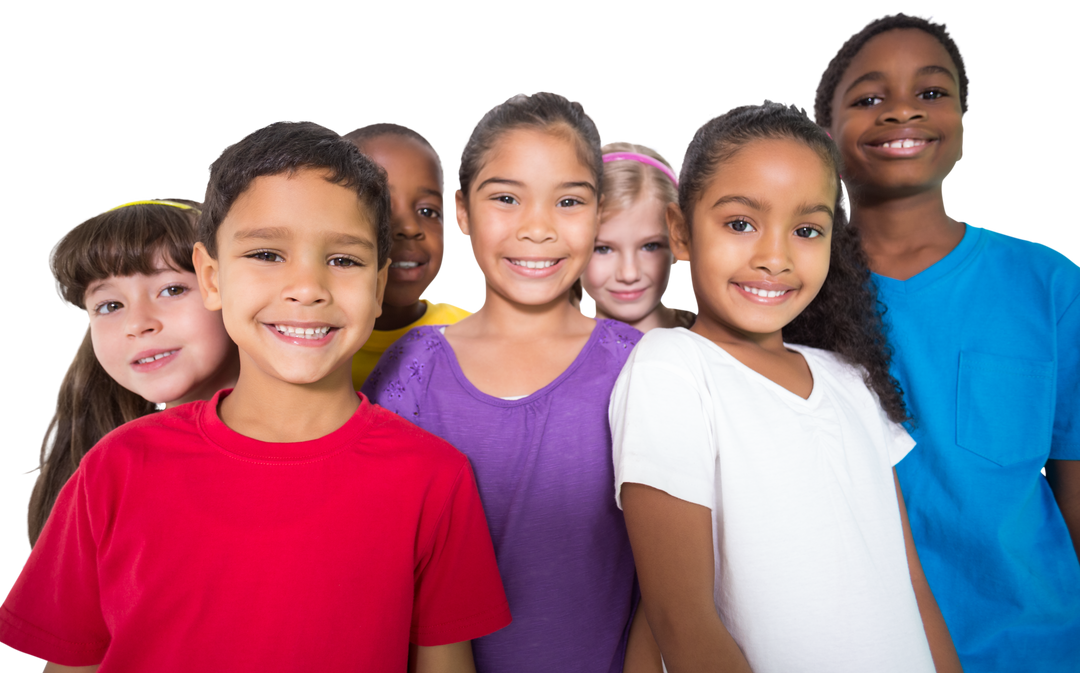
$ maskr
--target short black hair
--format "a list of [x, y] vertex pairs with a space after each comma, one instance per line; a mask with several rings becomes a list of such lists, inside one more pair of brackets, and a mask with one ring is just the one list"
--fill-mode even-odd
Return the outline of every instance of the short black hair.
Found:
[[959, 96], [962, 112], [966, 113], [967, 109], [968, 78], [963, 60], [956, 44], [947, 31], [945, 24], [936, 24], [922, 18], [899, 13], [872, 21], [845, 42], [823, 73], [817, 89], [815, 101], [815, 114], [816, 122], [823, 127], [830, 128], [832, 121], [832, 103], [836, 88], [846, 72], [851, 62], [870, 39], [884, 32], [901, 29], [915, 29], [920, 30], [936, 38], [946, 50], [957, 68], [959, 79]]
[[328, 129], [312, 122], [277, 122], [252, 133], [239, 142], [227, 148], [211, 167], [203, 208], [198, 224], [198, 240], [204, 245], [211, 256], [216, 257], [216, 232], [236, 200], [259, 177], [291, 173], [304, 169], [326, 170], [328, 181], [355, 191], [361, 203], [369, 208], [376, 230], [379, 268], [389, 256], [391, 244], [390, 225], [390, 200], [385, 171], [359, 151], [355, 145]]
[[358, 147], [368, 140], [389, 135], [412, 139], [431, 150], [435, 156], [439, 174], [441, 178], [443, 171], [440, 157], [429, 141], [419, 133], [407, 127], [392, 123], [375, 123], [356, 129], [344, 135], [343, 138], [351, 142]]
[[488, 111], [474, 129], [463, 151], [459, 171], [460, 189], [467, 199], [470, 184], [482, 166], [484, 158], [499, 136], [506, 131], [525, 128], [552, 130], [560, 126], [569, 127], [578, 147], [578, 155], [582, 162], [591, 169], [596, 181], [597, 199], [602, 192], [603, 165], [600, 136], [595, 124], [584, 111], [580, 103], [572, 102], [560, 95], [547, 92], [539, 92], [532, 95], [519, 94]]

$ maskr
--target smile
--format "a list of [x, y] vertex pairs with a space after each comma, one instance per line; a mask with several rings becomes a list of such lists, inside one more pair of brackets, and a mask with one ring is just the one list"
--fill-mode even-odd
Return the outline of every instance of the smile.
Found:
[[162, 352], [155, 355], [142, 358], [135, 361], [135, 364], [139, 364], [141, 365], [150, 363], [172, 355], [178, 352], [178, 349]]
[[928, 141], [924, 139], [918, 139], [906, 138], [882, 143], [875, 145], [877, 147], [892, 149], [906, 149], [926, 145]]
[[412, 269], [420, 266], [420, 263], [411, 261], [401, 261], [399, 262], [393, 262], [390, 264], [390, 268], [401, 269]]
[[775, 298], [791, 292], [793, 290], [765, 290], [740, 284], [739, 287], [746, 292], [764, 298]]
[[316, 340], [324, 338], [332, 327], [325, 326], [314, 328], [306, 328], [283, 325], [274, 325], [273, 327], [281, 334], [289, 337]]
[[527, 260], [509, 259], [510, 263], [516, 266], [532, 269], [543, 269], [551, 267], [558, 263], [558, 260]]

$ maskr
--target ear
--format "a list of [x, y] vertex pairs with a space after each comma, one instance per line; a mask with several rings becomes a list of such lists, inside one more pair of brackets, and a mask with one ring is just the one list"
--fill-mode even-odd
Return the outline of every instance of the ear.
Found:
[[197, 242], [194, 247], [193, 254], [193, 264], [198, 281], [200, 292], [203, 298], [205, 308], [212, 311], [221, 310], [222, 306], [219, 283], [219, 262], [212, 257], [201, 242]]
[[669, 203], [665, 211], [665, 217], [668, 229], [671, 248], [676, 260], [690, 261], [690, 238], [687, 224], [682, 212], [676, 203]]
[[382, 306], [384, 296], [388, 278], [388, 271], [391, 260], [387, 257], [377, 274], [376, 303], [378, 310], [375, 317], [381, 316], [383, 311]]
[[467, 199], [461, 190], [455, 191], [455, 200], [457, 219], [460, 230], [466, 235], [470, 235], [468, 204]]

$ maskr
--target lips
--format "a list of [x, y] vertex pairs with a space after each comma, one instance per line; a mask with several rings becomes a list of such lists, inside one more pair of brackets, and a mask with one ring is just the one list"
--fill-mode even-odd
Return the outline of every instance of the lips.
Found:
[[511, 270], [522, 276], [533, 278], [541, 278], [553, 275], [560, 269], [565, 261], [565, 258], [503, 258]]
[[764, 281], [754, 281], [752, 282], [736, 282], [732, 283], [742, 297], [756, 304], [772, 305], [781, 304], [793, 295], [796, 288], [783, 284]]
[[391, 261], [389, 268], [389, 272], [393, 281], [399, 283], [415, 282], [422, 279], [426, 271], [426, 267], [429, 261], [429, 255], [417, 250], [406, 249], [404, 250], [392, 250], [390, 255]]
[[887, 134], [883, 134], [864, 143], [868, 151], [878, 156], [902, 158], [918, 155], [937, 142], [939, 138], [933, 137], [924, 131], [917, 129], [896, 129]]
[[165, 349], [148, 350], [137, 353], [130, 364], [132, 368], [141, 373], [145, 373], [157, 370], [172, 362], [181, 349], [179, 348]]
[[281, 323], [264, 323], [267, 329], [283, 341], [292, 345], [311, 347], [323, 346], [332, 340], [340, 328], [324, 323], [279, 322]]

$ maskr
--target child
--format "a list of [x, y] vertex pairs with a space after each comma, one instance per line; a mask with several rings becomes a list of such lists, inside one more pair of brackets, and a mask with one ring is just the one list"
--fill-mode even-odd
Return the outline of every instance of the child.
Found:
[[661, 300], [668, 283], [671, 266], [675, 261], [670, 248], [664, 213], [668, 204], [677, 202], [677, 179], [669, 164], [652, 149], [627, 143], [614, 143], [604, 146], [603, 201], [600, 226], [593, 255], [582, 277], [584, 288], [596, 302], [596, 317], [622, 321], [644, 332], [656, 327], [690, 327], [695, 319], [692, 312], [664, 307]]
[[892, 468], [915, 444], [897, 423], [906, 416], [901, 392], [888, 372], [888, 355], [861, 251], [841, 207], [837, 149], [824, 132], [798, 110], [770, 103], [736, 109], [703, 125], [690, 144], [682, 169], [678, 204], [667, 211], [675, 256], [689, 261], [700, 311], [692, 329], [654, 330], [643, 338], [619, 377], [611, 402], [617, 494], [624, 508], [649, 622], [669, 670], [794, 671], [959, 671], [948, 632], [922, 574], [906, 522], [902, 497]]
[[966, 671], [1076, 671], [1080, 656], [1080, 404], [1080, 269], [1061, 255], [1041, 246], [976, 228], [946, 215], [941, 185], [961, 155], [968, 82], [960, 52], [942, 25], [899, 14], [874, 21], [846, 42], [823, 74], [816, 96], [816, 119], [837, 141], [844, 160], [843, 175], [852, 199], [852, 223], [860, 233], [897, 352], [893, 371], [907, 392], [917, 424], [911, 431], [920, 448], [896, 468], [909, 501], [912, 532]]
[[86, 457], [57, 500], [56, 509], [0, 613], [0, 641], [68, 667], [100, 664], [100, 671], [268, 670], [473, 671], [469, 640], [507, 625], [509, 616], [479, 498], [466, 458], [438, 439], [359, 397], [351, 387], [350, 358], [367, 338], [380, 308], [389, 248], [389, 203], [383, 171], [336, 134], [312, 123], [278, 123], [257, 131], [230, 148], [213, 164], [193, 259], [206, 308], [222, 311], [223, 323], [240, 350], [241, 367], [235, 390], [133, 421], [110, 433]]
[[234, 386], [239, 368], [238, 355], [223, 326], [220, 314], [204, 308], [191, 259], [198, 208], [196, 203], [173, 200], [149, 200], [125, 204], [90, 219], [74, 228], [56, 245], [51, 258], [52, 271], [64, 300], [89, 312], [90, 325], [58, 393], [56, 412], [43, 439], [40, 472], [30, 500], [28, 523], [30, 543], [34, 545], [60, 491], [88, 450], [109, 431], [128, 421], [152, 412], [159, 403], [167, 408], [198, 399], [209, 399], [217, 390]]
[[452, 324], [467, 316], [468, 312], [448, 304], [433, 304], [420, 298], [440, 269], [443, 253], [443, 173], [439, 157], [425, 138], [415, 131], [395, 124], [381, 123], [361, 128], [343, 136], [386, 171], [391, 197], [391, 223], [392, 245], [387, 283], [382, 305], [382, 313], [376, 320], [372, 335], [353, 359], [352, 370], [355, 389], [359, 390], [385, 350], [413, 327], [432, 324]]
[[474, 643], [478, 672], [621, 671], [634, 602], [634, 564], [621, 514], [610, 500], [610, 437], [604, 409], [614, 380], [640, 333], [618, 322], [586, 318], [570, 303], [570, 289], [587, 264], [595, 240], [602, 169], [598, 132], [580, 106], [552, 93], [515, 97], [489, 111], [474, 130], [463, 152], [456, 203], [459, 226], [468, 236], [486, 280], [486, 302], [477, 313], [446, 329], [429, 325], [412, 330], [385, 354], [363, 389], [374, 401], [444, 438], [467, 454], [474, 467], [514, 622], [510, 627]]

